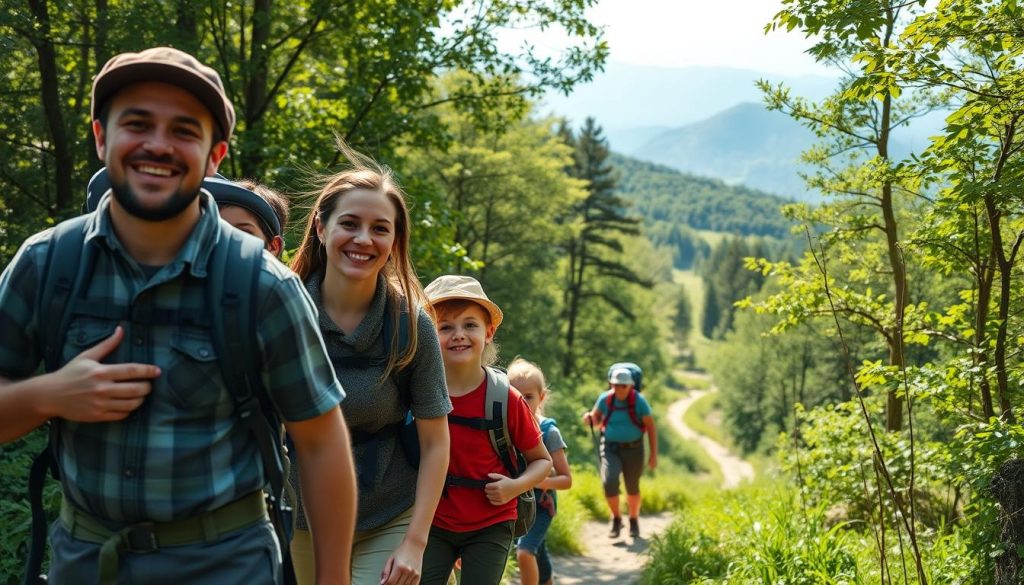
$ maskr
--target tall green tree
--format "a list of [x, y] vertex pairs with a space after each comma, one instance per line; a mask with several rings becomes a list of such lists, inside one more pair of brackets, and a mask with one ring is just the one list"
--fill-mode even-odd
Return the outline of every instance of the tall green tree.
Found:
[[648, 282], [635, 272], [622, 255], [621, 236], [639, 235], [639, 219], [627, 216], [624, 202], [615, 192], [616, 181], [613, 169], [609, 162], [609, 147], [602, 130], [593, 118], [588, 117], [577, 136], [566, 126], [561, 131], [567, 143], [574, 147], [574, 163], [569, 169], [570, 174], [586, 182], [587, 197], [580, 202], [562, 219], [572, 230], [564, 245], [568, 261], [564, 298], [566, 330], [562, 374], [567, 377], [573, 373], [576, 357], [577, 326], [583, 305], [592, 299], [599, 301], [625, 317], [632, 318], [634, 314], [630, 307], [592, 282], [599, 278], [608, 279], [623, 284], [644, 284]]
[[[872, 327], [887, 343], [887, 363], [899, 373], [905, 369], [904, 339], [910, 294], [904, 252], [906, 229], [899, 224], [900, 196], [911, 200], [919, 191], [917, 184], [891, 152], [894, 131], [933, 106], [930, 100], [903, 94], [905, 86], [899, 82], [886, 55], [897, 49], [899, 35], [909, 18], [921, 10], [920, 5], [899, 0], [862, 0], [848, 1], [787, 0], [768, 28], [797, 29], [819, 40], [807, 51], [820, 62], [853, 64], [838, 91], [818, 105], [793, 96], [785, 87], [759, 82], [769, 108], [782, 111], [807, 125], [824, 139], [821, 145], [807, 153], [804, 159], [821, 169], [809, 179], [809, 185], [835, 198], [817, 211], [797, 215], [806, 222], [830, 226], [834, 229], [821, 240], [831, 256], [846, 256], [845, 250], [861, 246], [862, 269], [879, 276], [856, 288], [844, 286], [832, 297], [839, 315], [857, 325]], [[902, 429], [904, 419], [902, 395], [894, 388], [888, 390], [886, 428], [891, 431]], [[887, 296], [882, 303], [875, 296], [880, 289]], [[864, 254], [869, 249], [880, 257]]]
[[[593, 0], [409, 0], [370, 0], [273, 2], [259, 0], [231, 3], [220, 0], [151, 0], [143, 2], [73, 0], [58, 10], [50, 0], [38, 0], [0, 12], [0, 41], [5, 74], [0, 85], [0, 184], [5, 194], [6, 236], [0, 260], [9, 259], [7, 249], [51, 220], [76, 212], [85, 183], [97, 164], [88, 131], [90, 79], [111, 54], [162, 44], [188, 49], [220, 71], [240, 120], [230, 156], [221, 169], [230, 176], [255, 176], [282, 187], [300, 189], [307, 170], [327, 168], [340, 161], [333, 137], [338, 133], [359, 149], [388, 160], [401, 144], [443, 144], [449, 137], [437, 111], [447, 104], [473, 116], [480, 125], [499, 126], [513, 122], [525, 112], [529, 99], [546, 91], [566, 91], [601, 68], [608, 52], [599, 29], [586, 20], [585, 10]], [[502, 29], [536, 27], [562, 31], [570, 41], [557, 55], [539, 54], [527, 46], [508, 49], [498, 42]], [[456, 70], [467, 72], [461, 83], [440, 95], [433, 90], [437, 75]]]
[[554, 121], [525, 118], [501, 130], [479, 127], [472, 117], [449, 106], [443, 109], [442, 121], [450, 130], [451, 142], [447, 147], [403, 151], [405, 173], [431, 183], [439, 194], [428, 206], [417, 204], [412, 213], [421, 221], [429, 219], [434, 238], [440, 235], [459, 251], [434, 264], [418, 263], [422, 275], [427, 279], [446, 273], [470, 274], [479, 279], [490, 297], [503, 308], [506, 317], [497, 337], [505, 360], [521, 354], [554, 375], [558, 370], [562, 339], [549, 328], [558, 322], [561, 308], [558, 248], [552, 244], [564, 239], [569, 227], [555, 222], [584, 197], [584, 183], [566, 174], [565, 167], [572, 164], [572, 150], [556, 133]]

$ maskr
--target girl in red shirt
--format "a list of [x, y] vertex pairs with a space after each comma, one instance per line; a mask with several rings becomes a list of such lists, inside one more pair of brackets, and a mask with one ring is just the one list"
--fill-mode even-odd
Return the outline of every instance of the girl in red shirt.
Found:
[[[527, 403], [515, 388], [508, 389], [507, 427], [514, 448], [523, 454], [528, 464], [520, 476], [513, 479], [492, 446], [487, 431], [449, 421], [451, 445], [447, 484], [435, 514], [424, 557], [422, 584], [427, 585], [445, 585], [457, 558], [462, 558], [462, 582], [475, 585], [499, 585], [512, 543], [518, 496], [543, 481], [551, 469], [551, 458], [542, 441], [539, 427]], [[481, 419], [485, 417], [485, 401], [489, 374], [485, 369], [495, 360], [494, 335], [502, 320], [501, 310], [488, 299], [478, 281], [468, 276], [447, 275], [438, 278], [425, 289], [430, 310], [435, 320], [445, 368], [446, 383], [453, 407], [450, 417]], [[454, 477], [481, 480], [482, 488], [452, 484]]]

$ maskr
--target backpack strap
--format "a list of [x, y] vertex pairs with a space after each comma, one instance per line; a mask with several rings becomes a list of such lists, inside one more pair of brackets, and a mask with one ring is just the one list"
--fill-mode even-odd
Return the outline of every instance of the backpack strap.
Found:
[[[66, 331], [73, 315], [71, 299], [81, 295], [85, 282], [91, 273], [95, 258], [95, 248], [85, 245], [85, 234], [90, 216], [78, 216], [55, 226], [40, 277], [36, 311], [45, 371], [52, 372], [61, 368], [61, 352]], [[43, 495], [47, 471], [55, 480], [60, 478], [56, 452], [59, 442], [59, 421], [52, 419], [49, 423], [48, 443], [34, 459], [29, 475], [28, 496], [31, 512], [30, 536], [23, 583], [27, 585], [39, 583], [46, 546], [47, 526]]]
[[[508, 406], [510, 386], [506, 373], [491, 367], [484, 367], [486, 380], [484, 418], [448, 415], [448, 424], [456, 424], [488, 432], [492, 447], [511, 477], [517, 477], [526, 467], [525, 457], [514, 448], [508, 429]], [[461, 477], [447, 474], [445, 486], [455, 486], [477, 488], [482, 488], [492, 481], [488, 479], [477, 479]]]
[[[522, 471], [513, 454], [514, 449], [508, 428], [508, 406], [510, 386], [506, 373], [491, 367], [484, 367], [487, 378], [485, 405], [485, 417], [493, 422], [497, 420], [497, 424], [492, 424], [488, 431], [489, 436], [492, 446], [511, 475], [516, 476]], [[500, 427], [501, 433], [497, 432]]]
[[44, 363], [47, 372], [54, 372], [62, 366], [60, 362], [65, 333], [72, 317], [72, 298], [80, 296], [85, 282], [91, 274], [95, 258], [95, 249], [91, 246], [85, 246], [85, 233], [88, 221], [92, 215], [74, 217], [57, 225], [52, 235], [39, 285], [39, 302], [37, 306], [38, 329], [41, 337]]
[[237, 414], [256, 440], [269, 486], [268, 510], [283, 551], [287, 554], [285, 543], [289, 542], [284, 517], [288, 510], [284, 501], [284, 464], [281, 446], [281, 425], [261, 378], [262, 366], [256, 331], [256, 305], [259, 277], [262, 266], [263, 245], [261, 241], [229, 226], [226, 222], [220, 221], [220, 239], [214, 248], [207, 270], [207, 301], [211, 311], [212, 324], [210, 329], [224, 381], [234, 400]]
[[[633, 387], [626, 399], [627, 405], [627, 411], [632, 424], [644, 432], [645, 428], [643, 422], [639, 420], [636, 411], [637, 390]], [[602, 421], [602, 433], [604, 433], [609, 423], [611, 416], [615, 409], [615, 396], [614, 392], [610, 392], [606, 400], [606, 406], [607, 412]]]

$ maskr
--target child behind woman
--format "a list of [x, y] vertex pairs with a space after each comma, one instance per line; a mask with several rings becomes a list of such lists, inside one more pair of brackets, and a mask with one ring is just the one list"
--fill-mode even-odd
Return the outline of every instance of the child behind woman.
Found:
[[553, 472], [534, 489], [538, 507], [536, 521], [527, 534], [520, 538], [517, 545], [517, 557], [519, 565], [521, 585], [535, 585], [552, 582], [549, 569], [544, 576], [546, 581], [540, 582], [539, 558], [543, 552], [546, 557], [546, 550], [541, 549], [557, 508], [555, 490], [566, 490], [572, 486], [571, 472], [566, 456], [566, 445], [554, 419], [543, 416], [543, 405], [548, 395], [548, 390], [543, 373], [537, 365], [518, 356], [508, 366], [508, 376], [510, 383], [519, 390], [529, 406], [542, 431], [542, 440], [553, 460]]
[[[451, 452], [445, 491], [437, 508], [424, 557], [422, 584], [441, 585], [446, 583], [457, 558], [462, 558], [462, 583], [476, 585], [496, 585], [500, 582], [512, 542], [518, 496], [544, 480], [551, 468], [551, 459], [542, 441], [539, 427], [522, 395], [513, 386], [508, 389], [507, 420], [508, 434], [515, 449], [523, 454], [528, 464], [518, 477], [513, 478], [491, 445], [488, 432], [458, 423], [458, 419], [483, 419], [488, 379], [503, 379], [504, 375], [488, 367], [496, 357], [492, 339], [503, 318], [500, 309], [488, 299], [479, 283], [472, 277], [449, 275], [438, 278], [424, 289], [431, 311], [434, 316], [444, 364], [446, 382], [453, 408], [449, 418]], [[483, 487], [467, 487], [474, 479]]]

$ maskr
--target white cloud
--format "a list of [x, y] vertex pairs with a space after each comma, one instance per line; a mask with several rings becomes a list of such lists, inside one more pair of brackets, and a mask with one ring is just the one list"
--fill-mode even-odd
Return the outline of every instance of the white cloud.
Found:
[[[787, 32], [781, 31], [764, 32], [765, 26], [781, 8], [781, 0], [601, 0], [587, 12], [590, 20], [603, 28], [611, 51], [610, 60], [622, 63], [666, 67], [717, 66], [742, 68], [787, 75], [813, 74], [835, 76], [835, 71], [818, 64], [804, 52], [812, 43], [798, 31]], [[555, 50], [565, 37], [555, 34], [521, 30], [503, 34], [503, 40], [517, 44], [528, 42], [542, 50]]]

